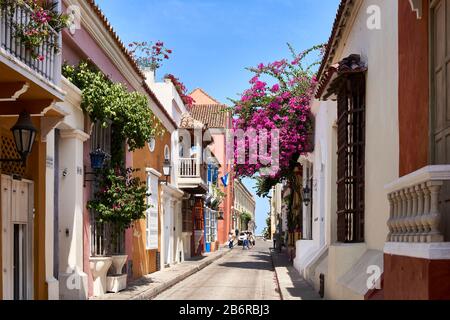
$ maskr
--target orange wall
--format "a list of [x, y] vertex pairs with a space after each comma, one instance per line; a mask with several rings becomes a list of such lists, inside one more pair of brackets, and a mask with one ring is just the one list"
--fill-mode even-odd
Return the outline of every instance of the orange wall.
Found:
[[[133, 261], [133, 277], [138, 278], [156, 271], [157, 270], [156, 261], [156, 253], [160, 250], [161, 240], [159, 240], [159, 250], [146, 250], [146, 221], [143, 219], [135, 224], [136, 230], [139, 237], [133, 237], [133, 253], [132, 257]], [[152, 168], [163, 174], [164, 150], [165, 145], [171, 146], [171, 135], [167, 130], [163, 137], [156, 137], [156, 143], [154, 152], [150, 152], [148, 145], [144, 148], [136, 151], [133, 154], [133, 167], [141, 170], [135, 174], [140, 178], [142, 182], [146, 183], [146, 168]], [[159, 239], [161, 234], [161, 213], [159, 212]], [[158, 203], [160, 203], [160, 199], [158, 196]], [[160, 206], [158, 206], [158, 212], [160, 210]]]
[[215, 105], [219, 103], [210, 97], [205, 94], [201, 91], [197, 89], [190, 94], [190, 95], [194, 100], [196, 105], [197, 104], [202, 105], [202, 104], [207, 105]]
[[399, 0], [399, 111], [400, 143], [400, 176], [406, 175], [428, 165], [429, 160], [429, 75], [428, 40], [429, 6], [427, 0], [423, 0], [423, 16], [420, 20], [416, 18], [416, 13], [412, 11], [409, 1]]

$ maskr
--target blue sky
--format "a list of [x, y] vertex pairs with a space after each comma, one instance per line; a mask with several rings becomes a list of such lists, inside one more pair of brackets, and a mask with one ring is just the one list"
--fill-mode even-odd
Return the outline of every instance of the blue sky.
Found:
[[[248, 80], [252, 77], [244, 68], [289, 57], [289, 52], [285, 43], [289, 42], [298, 52], [315, 45], [327, 42], [340, 0], [163, 0], [96, 0], [125, 44], [135, 41], [152, 41], [161, 40], [174, 52], [171, 58], [157, 73], [157, 77], [161, 78], [167, 73], [171, 73], [180, 78], [190, 90], [200, 87], [223, 103], [229, 103], [228, 98], [236, 98], [238, 94], [248, 88]], [[257, 199], [257, 224], [259, 233], [265, 226], [265, 219], [269, 208], [268, 199]], [[254, 181], [246, 179], [245, 183], [253, 192]]]

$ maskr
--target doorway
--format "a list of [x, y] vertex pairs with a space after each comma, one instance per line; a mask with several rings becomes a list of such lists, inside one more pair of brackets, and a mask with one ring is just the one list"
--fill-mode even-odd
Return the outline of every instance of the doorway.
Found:
[[33, 196], [33, 182], [26, 180], [16, 180], [9, 176], [2, 175], [1, 179], [2, 223], [4, 230], [2, 234], [2, 248], [3, 276], [3, 300], [28, 300], [33, 299]]

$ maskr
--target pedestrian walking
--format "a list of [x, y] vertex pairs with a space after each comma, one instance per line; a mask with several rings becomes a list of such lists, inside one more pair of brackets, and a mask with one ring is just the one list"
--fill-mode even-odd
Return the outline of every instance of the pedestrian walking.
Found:
[[234, 245], [234, 238], [232, 233], [230, 232], [228, 237], [228, 241], [229, 249], [233, 249]]
[[248, 250], [250, 249], [249, 242], [250, 242], [248, 233], [246, 231], [244, 234], [243, 246], [243, 250]]
[[249, 241], [248, 239], [249, 244], [249, 248], [253, 248], [255, 246], [256, 242], [255, 238], [252, 233], [249, 233]]

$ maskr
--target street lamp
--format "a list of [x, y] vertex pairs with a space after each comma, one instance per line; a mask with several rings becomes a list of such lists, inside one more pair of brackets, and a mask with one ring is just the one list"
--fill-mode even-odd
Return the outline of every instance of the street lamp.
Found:
[[22, 112], [19, 117], [17, 123], [10, 129], [13, 134], [14, 140], [18, 154], [20, 155], [20, 159], [0, 159], [0, 162], [21, 162], [25, 165], [27, 158], [32, 151], [33, 144], [36, 136], [37, 130], [32, 123], [30, 114], [26, 112]]
[[168, 183], [168, 179], [171, 175], [171, 171], [172, 167], [169, 159], [166, 159], [163, 164], [163, 174], [166, 178], [166, 184]]
[[311, 190], [308, 185], [303, 190], [302, 194], [303, 202], [306, 205], [304, 206], [309, 206], [309, 205], [311, 201]]

